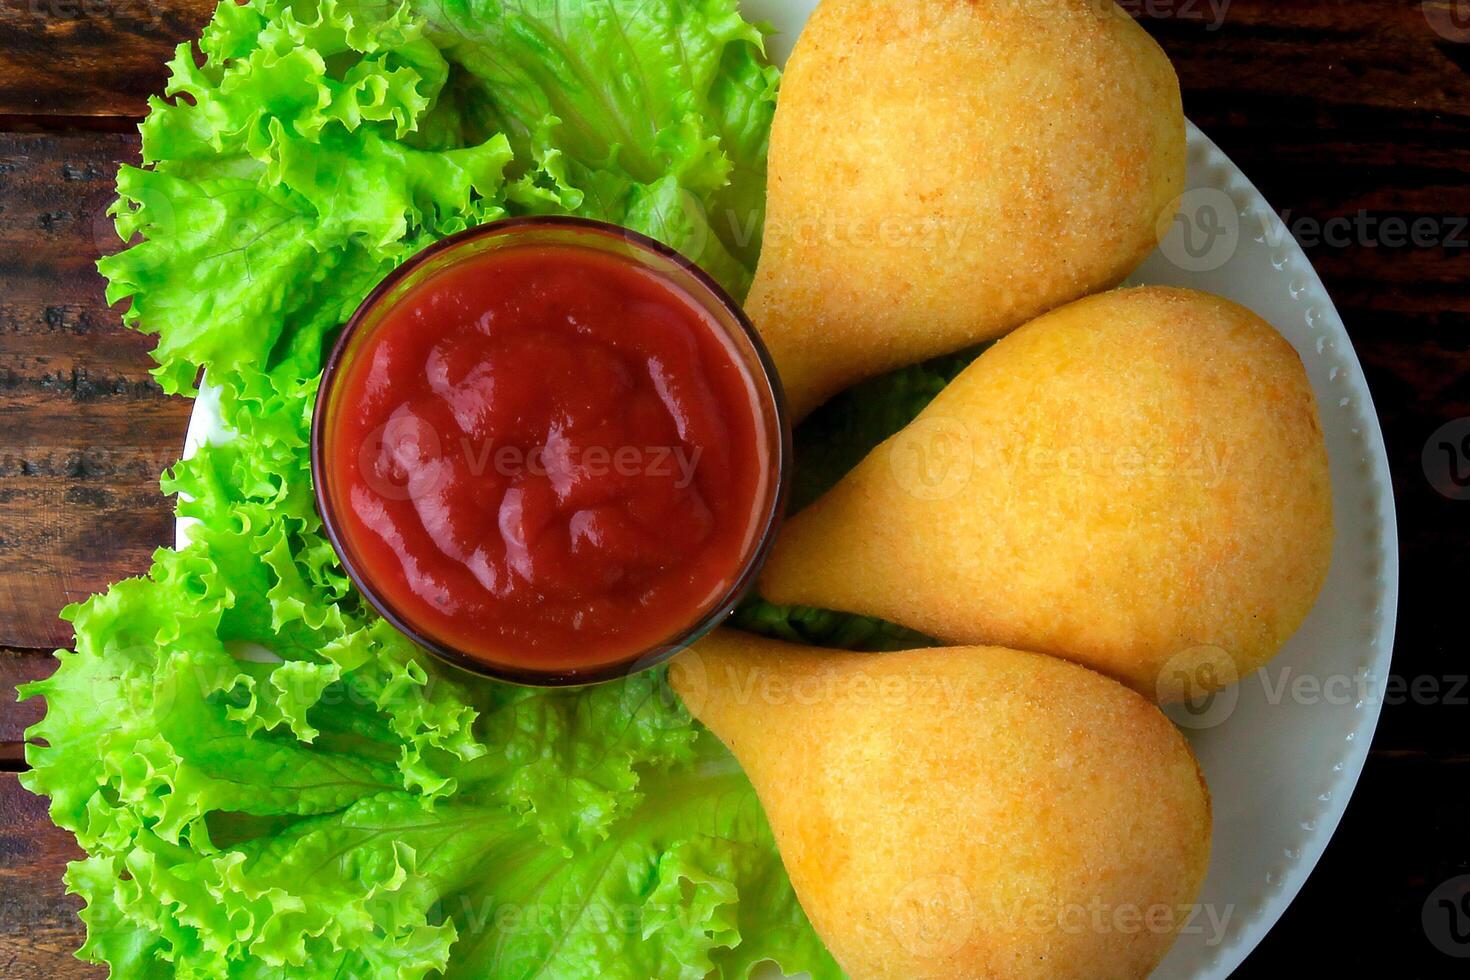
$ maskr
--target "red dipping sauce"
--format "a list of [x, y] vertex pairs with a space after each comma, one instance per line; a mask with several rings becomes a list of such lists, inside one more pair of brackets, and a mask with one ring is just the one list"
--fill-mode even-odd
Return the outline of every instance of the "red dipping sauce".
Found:
[[488, 673], [534, 683], [579, 683], [651, 664], [726, 613], [752, 578], [778, 514], [785, 423], [757, 341], [733, 303], [688, 264], [646, 241], [590, 223], [535, 219], [478, 229], [434, 248], [422, 268], [399, 271], [358, 311], [324, 380], [314, 432], [314, 462], [323, 514], [346, 567], [378, 609], [421, 643]]

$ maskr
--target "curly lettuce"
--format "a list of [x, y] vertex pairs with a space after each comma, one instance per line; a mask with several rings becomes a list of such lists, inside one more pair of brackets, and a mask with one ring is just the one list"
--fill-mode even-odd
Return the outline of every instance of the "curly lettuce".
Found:
[[433, 239], [509, 214], [575, 213], [631, 225], [684, 251], [741, 294], [758, 254], [766, 148], [778, 77], [732, 0], [256, 0], [222, 3], [198, 43], [179, 47], [167, 88], [142, 125], [143, 166], [122, 168], [113, 214], [125, 248], [98, 263], [129, 324], [157, 337], [155, 375], [167, 392], [192, 393], [203, 370], [218, 393], [222, 431], [163, 479], [192, 528], [187, 547], [157, 552], [150, 573], [64, 611], [77, 635], [54, 675], [21, 692], [47, 701], [47, 715], [28, 732], [26, 788], [49, 797], [51, 818], [88, 852], [66, 872], [89, 932], [80, 956], [124, 977], [746, 978], [763, 961], [823, 978], [839, 974], [796, 903], [753, 791], [727, 752], [691, 720], [658, 669], [588, 690], [534, 691], [471, 678], [426, 656], [374, 614], [342, 572], [314, 509], [306, 447], [324, 350], [345, 318], [383, 275]]

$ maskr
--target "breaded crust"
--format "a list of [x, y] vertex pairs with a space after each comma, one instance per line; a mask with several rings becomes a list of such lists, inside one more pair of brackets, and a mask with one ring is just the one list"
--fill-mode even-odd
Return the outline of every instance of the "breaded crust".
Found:
[[1165, 954], [1196, 899], [1209, 862], [1211, 823], [1208, 794], [1187, 742], [1154, 705], [1111, 680], [1055, 658], [996, 648], [961, 648], [872, 655], [815, 650], [725, 631], [712, 635], [675, 662], [670, 676], [692, 710], [732, 749], [759, 792], [795, 890], [819, 935], [853, 980], [1047, 980], [1144, 978]]
[[764, 246], [748, 310], [771, 348], [798, 416], [859, 379], [998, 336], [1054, 306], [1119, 283], [1157, 244], [1156, 227], [1184, 189], [1185, 129], [1177, 80], [1165, 55], [1143, 30], [1107, 0], [824, 0], [806, 25], [787, 68], [772, 133]]
[[1264, 665], [1302, 624], [1324, 583], [1331, 557], [1333, 529], [1328, 457], [1311, 387], [1298, 354], [1276, 330], [1249, 310], [1217, 297], [1188, 290], [1147, 287], [1092, 296], [1037, 319], [996, 344], [957, 378], [905, 431], [882, 445], [827, 495], [786, 523], [762, 578], [761, 591], [771, 600], [858, 612], [902, 623], [949, 643], [991, 643], [1064, 656], [1121, 680], [1142, 693], [1166, 701], [1230, 682]]

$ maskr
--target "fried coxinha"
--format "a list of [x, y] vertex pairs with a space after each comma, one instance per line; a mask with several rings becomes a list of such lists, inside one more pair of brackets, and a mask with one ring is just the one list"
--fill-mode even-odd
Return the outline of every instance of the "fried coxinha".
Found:
[[691, 711], [733, 750], [758, 792], [802, 907], [840, 965], [856, 980], [1096, 980], [1146, 977], [1167, 951], [1198, 893], [1209, 862], [1211, 818], [1208, 794], [1186, 740], [1155, 705], [1111, 680], [1060, 659], [999, 648], [954, 648], [874, 655], [815, 650], [723, 630], [674, 661], [670, 677]]
[[878, 447], [831, 491], [786, 524], [760, 582], [768, 599], [882, 616], [952, 644], [994, 643], [1073, 659], [1164, 702], [1225, 685], [1265, 664], [1301, 625], [1324, 583], [1331, 555], [1333, 524], [1327, 453], [1310, 383], [1298, 354], [1276, 330], [1249, 310], [1225, 300], [1189, 290], [1147, 287], [1118, 290], [1082, 300], [1035, 320], [994, 345], [955, 379], [908, 428]]
[[797, 416], [805, 413], [841, 388], [866, 377], [999, 336], [1050, 308], [1120, 283], [1158, 243], [1156, 228], [1173, 216], [1185, 177], [1185, 125], [1176, 75], [1160, 47], [1110, 0], [824, 0], [804, 28], [787, 68], [771, 137], [765, 241], [747, 309], [773, 353]]

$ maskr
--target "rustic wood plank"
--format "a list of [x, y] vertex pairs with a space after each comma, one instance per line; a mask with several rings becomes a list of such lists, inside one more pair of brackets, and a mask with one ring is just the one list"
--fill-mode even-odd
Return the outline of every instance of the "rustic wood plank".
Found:
[[1467, 873], [1465, 840], [1470, 831], [1470, 780], [1465, 779], [1464, 758], [1446, 758], [1438, 753], [1393, 755], [1375, 753], [1368, 759], [1359, 788], [1322, 860], [1284, 916], [1234, 974], [1232, 980], [1276, 980], [1283, 975], [1282, 964], [1301, 956], [1313, 936], [1372, 937], [1369, 941], [1326, 942], [1312, 947], [1313, 974], [1323, 976], [1445, 978], [1465, 976], [1464, 960], [1449, 957], [1428, 943], [1421, 915], [1427, 898], [1440, 883]]
[[164, 65], [180, 42], [196, 38], [215, 7], [215, 0], [0, 0], [0, 113], [25, 116], [142, 116], [148, 95], [161, 91], [166, 75]]
[[[1463, 74], [1466, 47], [1438, 31], [1422, 0], [1217, 0], [1119, 0], [1123, 6], [1136, 14], [1170, 53], [1185, 89], [1187, 111], [1200, 107], [1199, 93], [1228, 91], [1239, 97], [1263, 97], [1281, 105], [1308, 105], [1324, 114], [1338, 107], [1385, 107], [1404, 114], [1444, 113], [1462, 119], [1470, 108], [1463, 98], [1468, 81]], [[1456, 0], [1444, 0], [1438, 5], [1448, 14]]]
[[53, 648], [70, 642], [70, 627], [55, 617], [62, 606], [105, 588], [111, 581], [146, 570], [153, 549], [172, 540], [171, 508], [158, 489], [158, 474], [179, 455], [190, 403], [165, 397], [148, 375], [150, 340], [122, 328], [118, 314], [106, 306], [101, 278], [92, 266], [98, 256], [120, 246], [106, 216], [117, 163], [136, 159], [136, 136], [87, 132], [83, 134], [0, 134], [0, 279], [6, 286], [0, 298], [0, 428], [6, 434], [0, 450], [0, 609], [0, 646]]
[[84, 930], [77, 913], [83, 903], [66, 893], [61, 877], [67, 862], [83, 856], [70, 834], [53, 827], [46, 814], [47, 801], [22, 789], [14, 773], [0, 773], [0, 975], [9, 978], [72, 978], [105, 976], [105, 971], [78, 961], [71, 955], [84, 941]]
[[33, 699], [23, 703], [18, 703], [16, 689], [19, 685], [49, 677], [57, 667], [57, 662], [51, 655], [35, 651], [0, 649], [0, 769], [14, 770], [24, 768], [24, 731], [44, 716], [44, 699]]
[[[1266, 0], [1235, 0], [1224, 4], [1195, 0], [1122, 0], [1122, 6], [1144, 21], [1169, 46], [1188, 93], [1222, 89], [1280, 99], [1309, 100], [1318, 105], [1346, 104], [1414, 107], [1416, 111], [1464, 113], [1463, 89], [1445, 83], [1464, 71], [1465, 47], [1436, 32], [1421, 0], [1294, 0], [1289, 5]], [[166, 76], [164, 64], [179, 43], [196, 38], [215, 6], [214, 0], [3, 0], [0, 4], [0, 114], [14, 116], [142, 116], [148, 95], [159, 92]], [[1322, 70], [1301, 72], [1304, 61]], [[1440, 5], [1450, 12], [1454, 0]]]

